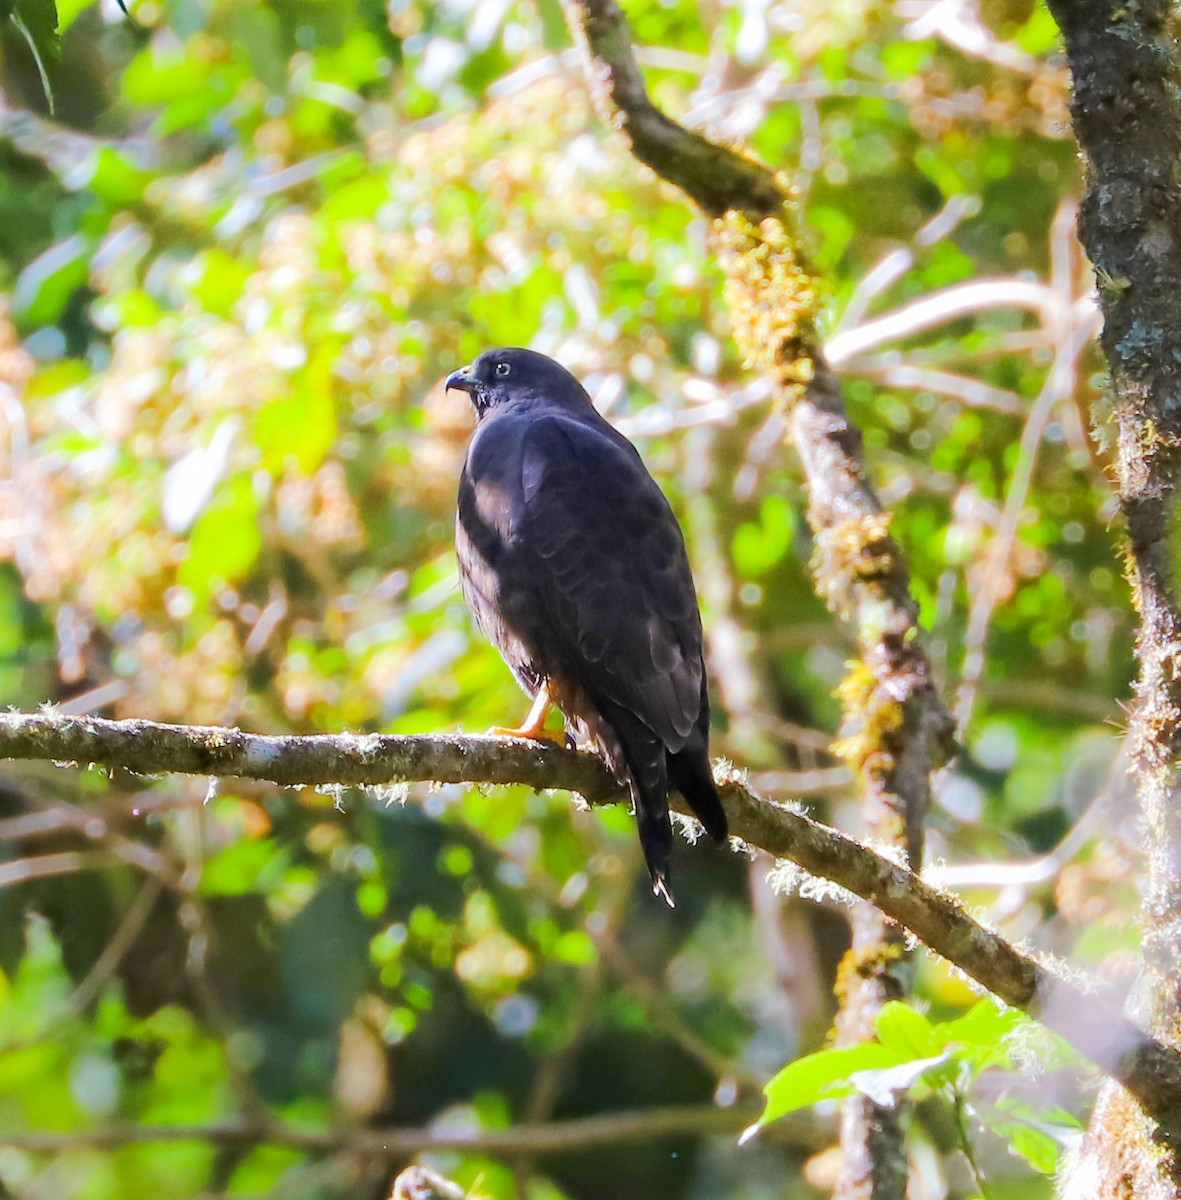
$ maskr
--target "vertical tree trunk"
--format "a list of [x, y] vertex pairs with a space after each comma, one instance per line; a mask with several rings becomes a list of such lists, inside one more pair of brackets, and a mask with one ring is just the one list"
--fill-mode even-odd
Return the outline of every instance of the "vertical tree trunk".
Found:
[[[1143, 949], [1142, 972], [1129, 1010], [1164, 1042], [1181, 1046], [1181, 811], [1176, 793], [1174, 765], [1181, 722], [1181, 630], [1177, 602], [1181, 522], [1177, 485], [1181, 480], [1181, 78], [1178, 69], [1175, 16], [1168, 0], [1049, 0], [1061, 29], [1074, 84], [1072, 117], [1088, 175], [1078, 230], [1097, 273], [1105, 322], [1102, 343], [1111, 371], [1110, 409], [1098, 421], [1098, 435], [1114, 441], [1119, 498], [1127, 525], [1129, 578], [1141, 621], [1137, 650], [1140, 673], [1130, 735], [1143, 829], [1147, 878], [1139, 918]], [[1173, 1197], [1181, 1194], [1179, 1164], [1162, 1148], [1156, 1127], [1120, 1087], [1108, 1083], [1096, 1106], [1083, 1150], [1063, 1190], [1074, 1198]]]

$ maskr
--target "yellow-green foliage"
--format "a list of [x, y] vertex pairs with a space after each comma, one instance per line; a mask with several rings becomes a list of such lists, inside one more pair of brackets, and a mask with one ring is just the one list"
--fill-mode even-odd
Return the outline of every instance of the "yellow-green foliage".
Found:
[[[943, 680], [961, 677], [967, 620], [983, 589], [999, 584], [968, 748], [947, 779], [969, 797], [951, 854], [1033, 857], [1109, 774], [1136, 626], [1113, 554], [1111, 481], [1087, 450], [1070, 404], [1057, 403], [1005, 555], [995, 539], [1060, 331], [1037, 312], [965, 311], [845, 362], [841, 396], [892, 514], [851, 520], [833, 491], [811, 494], [828, 532], [811, 544], [794, 516], [809, 499], [799, 461], [782, 447], [782, 428], [813, 414], [791, 404], [812, 377], [821, 297], [845, 332], [976, 280], [1044, 279], [1081, 301], [1092, 285], [1078, 270], [1050, 278], [1055, 215], [1079, 193], [1058, 28], [1033, 0], [984, 0], [980, 16], [991, 35], [1025, 55], [1021, 71], [968, 55], [935, 36], [904, 37], [890, 0], [798, 0], [720, 7], [680, 1], [624, 5], [653, 103], [718, 140], [810, 182], [714, 224], [637, 161], [592, 113], [556, 4], [129, 2], [138, 30], [111, 5], [58, 4], [65, 37], [56, 122], [39, 119], [13, 46], [9, 153], [0, 165], [0, 668], [5, 704], [32, 710], [48, 699], [118, 715], [286, 732], [483, 730], [523, 713], [513, 678], [464, 612], [452, 552], [456, 481], [474, 415], [445, 376], [489, 345], [528, 344], [565, 362], [639, 450], [684, 523], [709, 641], [715, 755], [729, 755], [781, 806], [813, 780], [832, 818], [890, 796], [907, 701], [875, 684], [875, 639], [899, 651], [894, 540], [902, 548]], [[0, 845], [12, 886], [0, 890], [0, 1125], [6, 1138], [54, 1131], [61, 1153], [0, 1152], [0, 1194], [73, 1200], [391, 1190], [378, 1161], [275, 1144], [220, 1153], [200, 1130], [266, 1114], [312, 1132], [443, 1121], [493, 1133], [557, 1115], [696, 1104], [714, 1089], [749, 1103], [752, 1062], [816, 1050], [832, 1002], [831, 922], [786, 899], [779, 930], [801, 973], [784, 1044], [783, 987], [744, 856], [677, 846], [678, 912], [647, 895], [632, 816], [622, 808], [572, 813], [567, 799], [518, 788], [290, 789], [64, 771], [19, 781], [2, 819], [44, 808], [57, 832]], [[718, 1157], [705, 1138], [687, 1137], [675, 1160], [660, 1142], [630, 1145], [607, 1176], [586, 1156], [451, 1156], [451, 1177], [495, 1200], [566, 1200], [605, 1187], [617, 1200], [693, 1194], [724, 1200], [808, 1190], [792, 1146]], [[1111, 953], [1132, 955], [1135, 882], [1119, 839], [1104, 838], [1026, 906], [1055, 914], [1054, 941], [1106, 974]], [[198, 1131], [193, 1142], [106, 1146], [92, 1132], [165, 1123]], [[926, 963], [915, 998], [945, 1013], [968, 1002], [963, 982]], [[996, 1195], [1048, 1198], [1014, 1158], [989, 1154]], [[893, 951], [850, 955], [838, 984], [901, 970]], [[1086, 408], [1104, 364], [1090, 348], [1079, 361], [1073, 406]], [[1174, 454], [1118, 412], [1108, 425], [1152, 458]], [[63, 801], [109, 829], [92, 840], [60, 825]], [[917, 1123], [910, 1133], [937, 1189], [950, 1177]], [[739, 361], [783, 384], [774, 413]], [[871, 287], [885, 261], [907, 264], [884, 291]], [[855, 615], [860, 652], [826, 607]], [[807, 878], [803, 900], [849, 901]], [[26, 872], [24, 862], [73, 863], [66, 874]], [[875, 805], [875, 839], [890, 839], [885, 803]], [[221, 1021], [205, 1012], [200, 983], [220, 999]], [[552, 1062], [570, 1066], [549, 1105]], [[844, 658], [861, 658], [835, 700]], [[833, 738], [859, 778], [825, 753]], [[1106, 278], [1108, 300], [1138, 294]]]

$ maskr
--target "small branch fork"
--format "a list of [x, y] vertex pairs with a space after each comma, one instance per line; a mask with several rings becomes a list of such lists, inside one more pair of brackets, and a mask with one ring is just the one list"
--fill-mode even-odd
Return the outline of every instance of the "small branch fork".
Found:
[[[599, 759], [548, 744], [478, 736], [328, 735], [269, 737], [227, 728], [169, 725], [140, 720], [118, 721], [45, 713], [0, 715], [0, 759], [82, 764], [143, 775], [181, 774], [259, 780], [287, 786], [385, 787], [393, 783], [424, 782], [521, 785], [577, 791], [592, 803], [624, 802], [626, 797]], [[1065, 978], [974, 920], [954, 898], [867, 846], [796, 811], [759, 799], [734, 772], [717, 772], [722, 799], [735, 837], [832, 881], [870, 903], [1005, 1002], [1029, 1012], [1125, 1086], [1152, 1113], [1181, 1112], [1181, 1056], [1149, 1036], [1120, 1013], [1118, 998]], [[688, 808], [675, 796], [674, 807], [688, 815]]]

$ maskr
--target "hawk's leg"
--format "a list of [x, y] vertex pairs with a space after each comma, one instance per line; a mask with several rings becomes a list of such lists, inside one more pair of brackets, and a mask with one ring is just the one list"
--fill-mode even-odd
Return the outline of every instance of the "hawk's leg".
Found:
[[488, 732], [492, 735], [542, 741], [550, 741], [562, 746], [566, 744], [564, 734], [549, 732], [543, 728], [553, 702], [547, 681], [540, 688], [525, 722], [518, 728], [494, 727]]

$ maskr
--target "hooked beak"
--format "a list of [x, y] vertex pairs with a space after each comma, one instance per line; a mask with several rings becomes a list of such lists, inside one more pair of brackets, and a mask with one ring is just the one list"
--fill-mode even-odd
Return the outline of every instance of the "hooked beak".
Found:
[[445, 384], [445, 391], [456, 389], [464, 391], [471, 395], [475, 393], [476, 389], [475, 381], [471, 376], [471, 366], [464, 366], [453, 372], [447, 378]]

